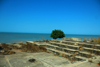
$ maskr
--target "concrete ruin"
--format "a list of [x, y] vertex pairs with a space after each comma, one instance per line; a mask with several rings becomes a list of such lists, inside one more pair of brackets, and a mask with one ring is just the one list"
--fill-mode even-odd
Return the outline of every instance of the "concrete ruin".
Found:
[[[28, 41], [27, 40], [26, 45], [31, 45], [31, 46], [33, 45], [38, 47], [42, 47], [47, 48], [45, 49], [49, 52], [27, 52], [19, 51], [22, 49], [13, 49], [14, 52], [16, 52], [16, 54], [6, 55], [0, 55], [0, 60], [3, 60], [1, 61], [0, 62], [0, 67], [100, 67], [96, 65], [99, 61], [100, 59], [100, 44], [93, 44], [80, 41], [66, 40], [51, 40], [47, 43], [48, 42], [40, 42]], [[28, 61], [31, 59], [34, 59], [36, 60], [33, 62]], [[13, 45], [16, 46], [17, 46], [17, 44]], [[32, 61], [34, 60], [30, 60]]]
[[[93, 58], [99, 55], [100, 55], [100, 44], [93, 44], [80, 41], [77, 41], [73, 40], [75, 41], [71, 40], [51, 40], [50, 42], [42, 44], [36, 43], [35, 44], [35, 45], [42, 46], [42, 45], [47, 47], [46, 48], [46, 49], [54, 54], [59, 55], [57, 56], [61, 56], [70, 60], [71, 62], [76, 61], [85, 61], [89, 59], [89, 58]], [[33, 42], [29, 42], [27, 43], [31, 43]]]

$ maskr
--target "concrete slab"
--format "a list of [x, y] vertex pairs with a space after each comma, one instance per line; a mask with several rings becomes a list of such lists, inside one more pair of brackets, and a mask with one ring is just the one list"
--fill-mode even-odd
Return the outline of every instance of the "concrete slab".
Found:
[[99, 66], [95, 63], [86, 62], [75, 66], [73, 67], [100, 67], [100, 66]]
[[[36, 53], [31, 53], [21, 52], [17, 51], [16, 54], [9, 55], [5, 55], [5, 58], [3, 54], [2, 57], [0, 59], [1, 62], [0, 63], [1, 66], [0, 67], [5, 67], [3, 66], [8, 67], [56, 67], [60, 65], [65, 65], [69, 64], [68, 60], [64, 58], [56, 56], [55, 56], [51, 53], [40, 52]], [[33, 59], [32, 58], [37, 60], [34, 62], [33, 63], [28, 61], [29, 59]]]
[[[97, 63], [90, 65], [87, 61], [85, 62], [79, 62], [71, 64], [70, 61], [69, 61], [66, 59], [62, 57], [55, 56], [51, 53], [40, 52], [36, 53], [30, 53], [24, 52], [16, 51], [15, 50], [16, 54], [9, 55], [5, 55], [4, 57], [4, 55], [0, 55], [0, 67], [82, 67], [82, 66], [86, 67], [86, 63], [87, 65], [87, 67], [97, 67], [95, 66], [99, 67], [95, 64]], [[32, 58], [37, 60], [34, 62], [30, 62], [27, 60], [31, 59], [33, 59]], [[100, 58], [96, 59], [99, 60], [100, 60]]]
[[8, 63], [5, 58], [5, 56], [1, 55], [0, 56], [0, 67], [10, 67]]

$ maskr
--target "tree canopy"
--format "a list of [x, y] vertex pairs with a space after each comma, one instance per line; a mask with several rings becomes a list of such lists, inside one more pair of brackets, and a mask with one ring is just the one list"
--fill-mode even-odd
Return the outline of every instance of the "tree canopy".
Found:
[[61, 38], [65, 37], [65, 35], [63, 31], [59, 30], [55, 30], [57, 29], [53, 30], [50, 36], [51, 37], [54, 39]]

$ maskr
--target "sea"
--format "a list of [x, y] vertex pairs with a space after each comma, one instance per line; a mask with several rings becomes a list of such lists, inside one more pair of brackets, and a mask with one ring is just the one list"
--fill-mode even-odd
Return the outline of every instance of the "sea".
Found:
[[[50, 34], [42, 33], [11, 33], [5, 32], [1, 32], [0, 35], [0, 43], [13, 43], [22, 42], [31, 41], [44, 40], [51, 40], [52, 38], [51, 39]], [[83, 35], [69, 34], [65, 34], [65, 37], [69, 37], [73, 38], [71, 37], [76, 38], [81, 38], [82, 41], [84, 38], [88, 38], [87, 39], [92, 37], [95, 38], [99, 37], [99, 35]], [[61, 40], [61, 38], [57, 38], [57, 40]]]

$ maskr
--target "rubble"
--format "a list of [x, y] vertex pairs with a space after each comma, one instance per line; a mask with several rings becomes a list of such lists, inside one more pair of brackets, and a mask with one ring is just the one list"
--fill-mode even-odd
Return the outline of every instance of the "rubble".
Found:
[[1, 54], [6, 55], [15, 54], [17, 52], [11, 51], [6, 51]]
[[37, 60], [33, 59], [29, 59], [29, 62], [35, 62]]

